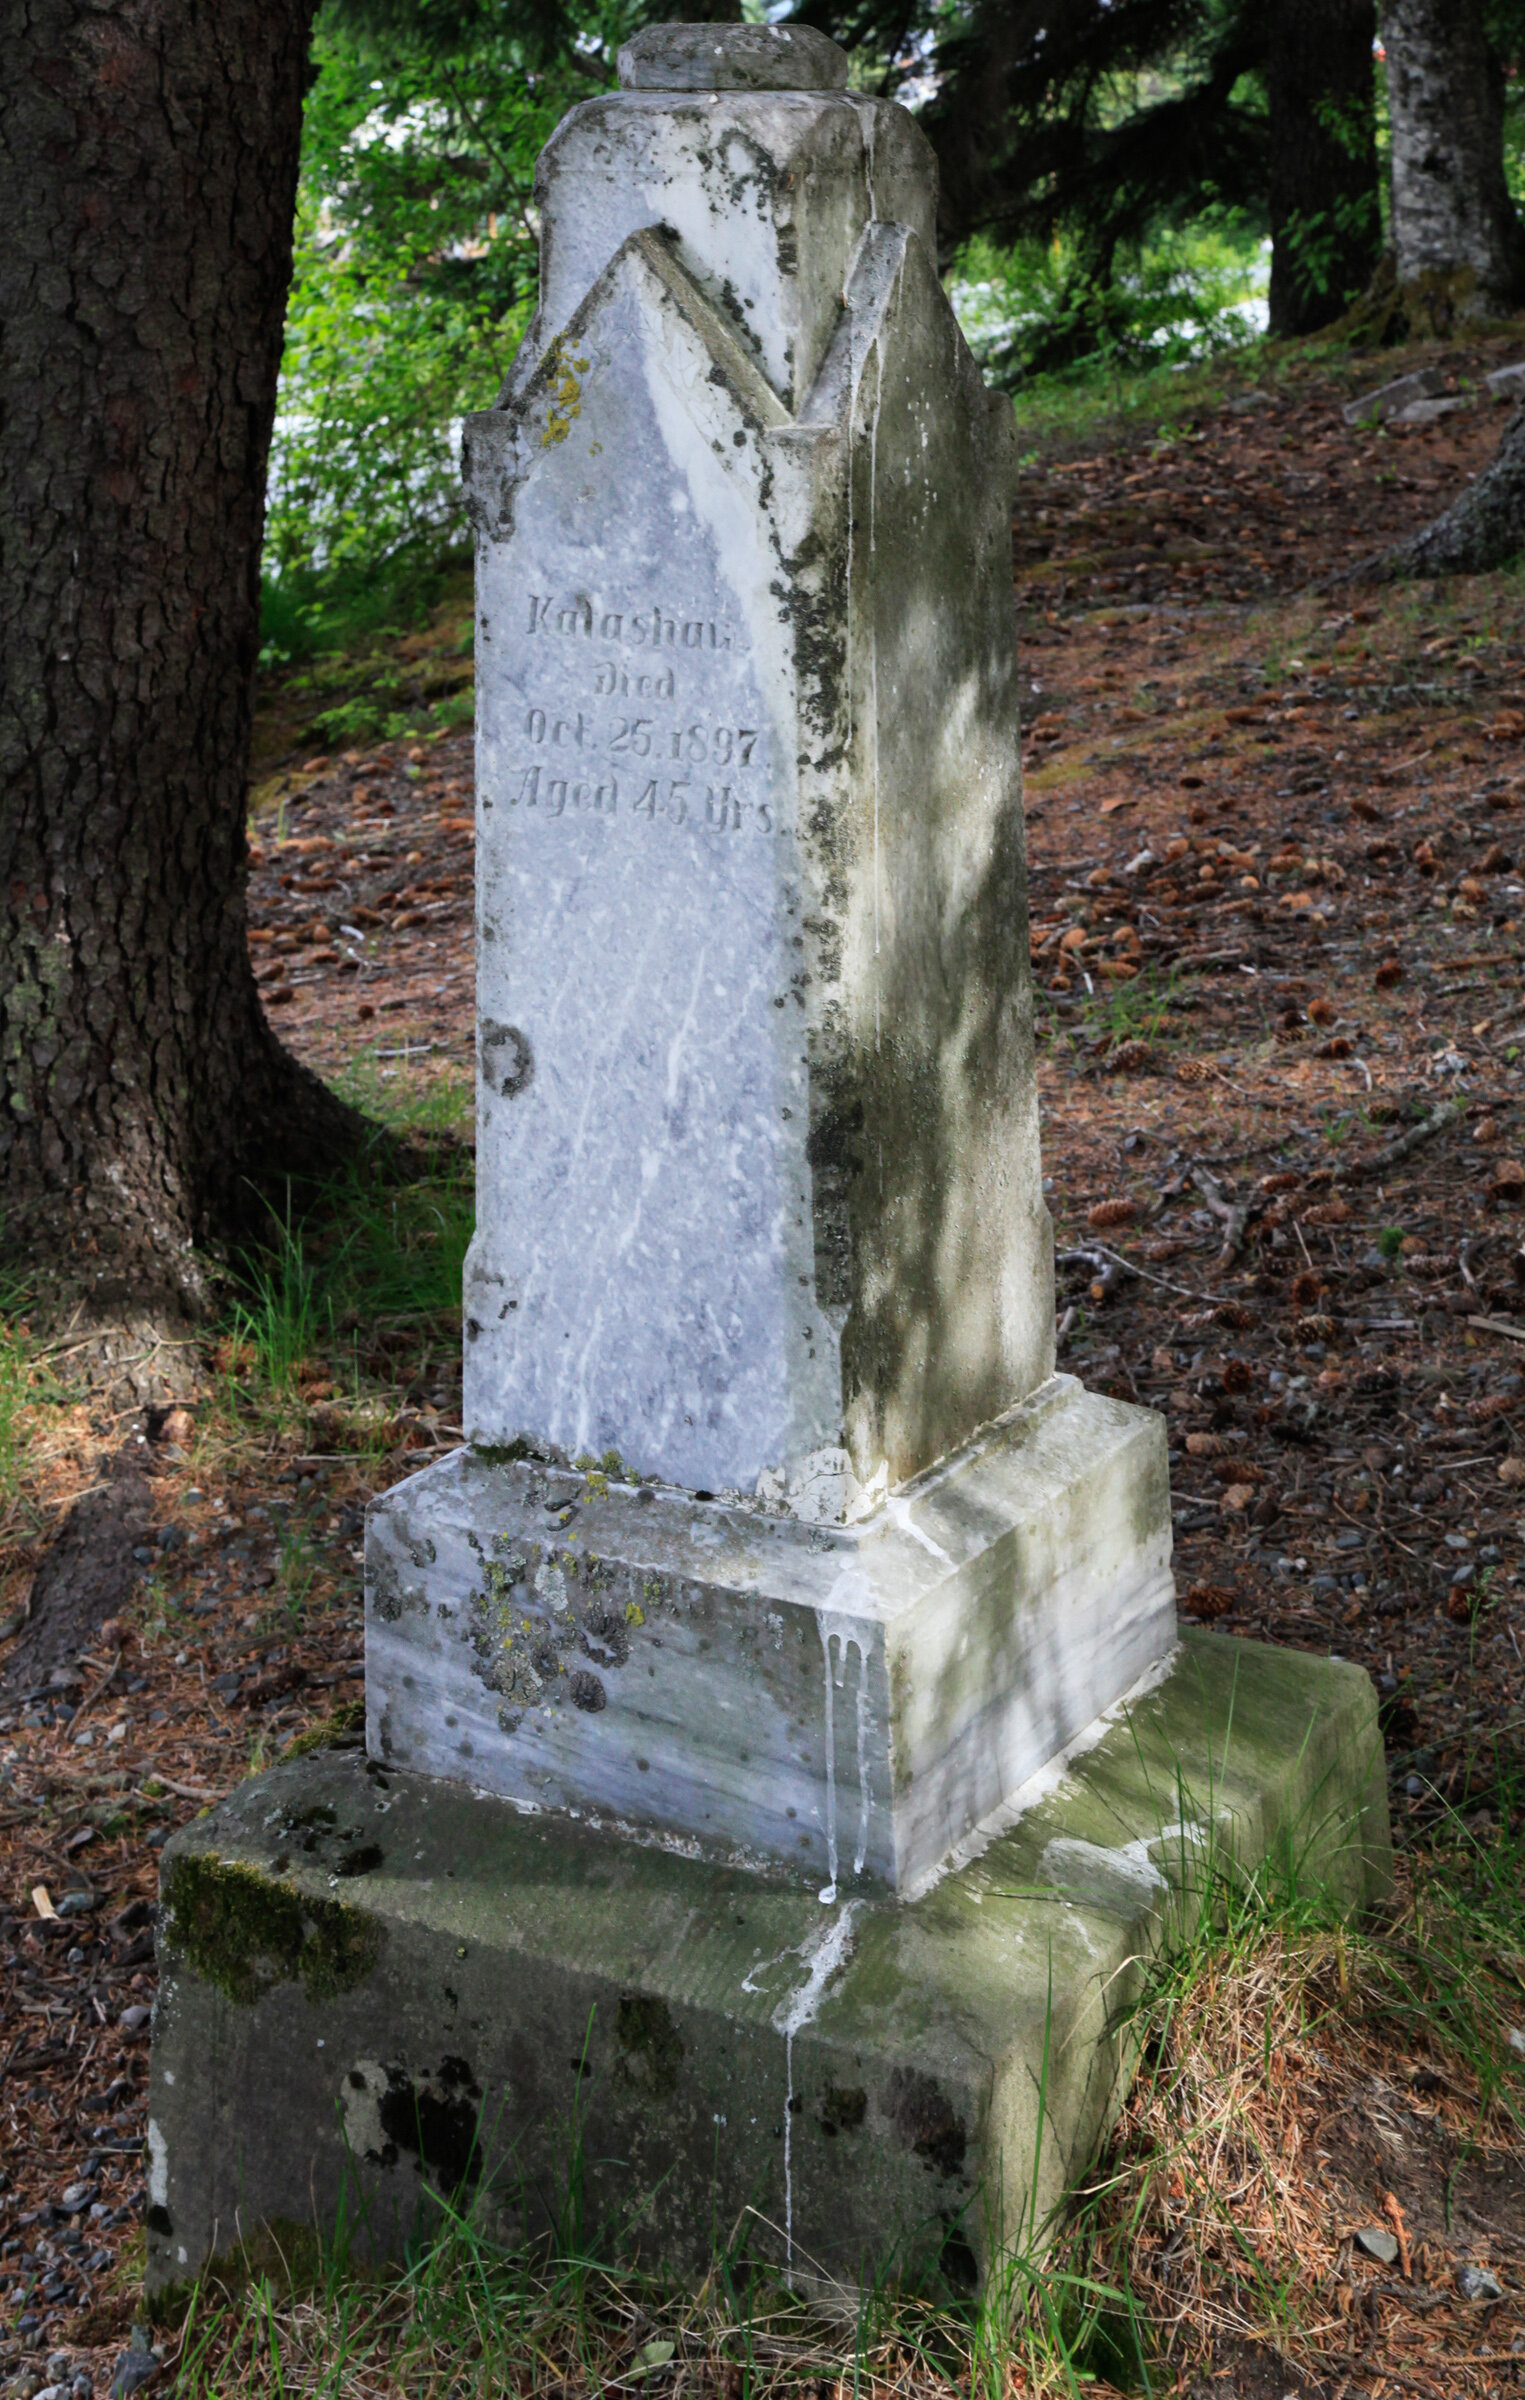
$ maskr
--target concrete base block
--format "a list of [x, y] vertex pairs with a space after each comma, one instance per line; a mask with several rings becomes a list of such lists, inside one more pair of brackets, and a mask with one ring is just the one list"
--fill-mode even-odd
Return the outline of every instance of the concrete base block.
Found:
[[1056, 1377], [953, 1457], [870, 1506], [855, 1524], [808, 1523], [784, 1510], [462, 1451], [390, 1491], [367, 1513], [367, 1747], [378, 1762], [451, 1778], [727, 1864], [779, 1868], [815, 1886], [914, 1892], [952, 1848], [1170, 1651], [1176, 1633], [1164, 1420]]
[[1000, 2242], [1033, 2245], [1063, 2189], [1087, 2164], [1131, 2067], [1122, 2019], [1143, 1968], [1211, 1866], [1252, 1867], [1280, 1849], [1354, 1905], [1379, 1893], [1391, 1866], [1374, 1689], [1359, 1669], [1192, 1631], [1155, 1687], [1092, 1730], [1091, 1744], [914, 1902], [841, 1897], [591, 1833], [585, 1826], [343, 1752], [312, 1755], [253, 1779], [167, 1845], [151, 2094], [148, 2277], [153, 2290], [185, 2282], [211, 2261], [290, 2244], [361, 2210], [360, 2251], [394, 2256], [442, 2188], [467, 2185], [499, 2235], [545, 2235], [575, 2192], [585, 2236], [684, 2271], [733, 2241], [803, 2277], [859, 2282], [883, 2269], [969, 2282]]

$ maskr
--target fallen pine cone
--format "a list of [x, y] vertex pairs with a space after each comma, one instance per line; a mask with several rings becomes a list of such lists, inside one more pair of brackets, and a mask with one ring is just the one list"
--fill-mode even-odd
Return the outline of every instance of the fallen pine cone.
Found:
[[1498, 1479], [1508, 1486], [1516, 1486], [1525, 1485], [1525, 1458], [1517, 1454], [1510, 1454], [1501, 1461], [1498, 1468]]
[[1300, 1310], [1310, 1309], [1327, 1292], [1327, 1284], [1315, 1272], [1303, 1271], [1296, 1276], [1291, 1287], [1291, 1299]]
[[1220, 1496], [1220, 1508], [1227, 1513], [1241, 1513], [1247, 1511], [1256, 1498], [1255, 1486], [1236, 1480], [1225, 1488]]
[[1336, 1339], [1338, 1330], [1335, 1320], [1326, 1314], [1314, 1313], [1299, 1317], [1292, 1327], [1293, 1338], [1302, 1343], [1322, 1342], [1326, 1344]]
[[1252, 1388], [1254, 1377], [1250, 1363], [1240, 1358], [1231, 1358], [1224, 1365], [1221, 1378], [1223, 1390], [1231, 1396], [1246, 1393]]
[[1209, 1078], [1209, 1070], [1203, 1061], [1188, 1058], [1178, 1061], [1175, 1070], [1176, 1079], [1185, 1084], [1192, 1085], [1204, 1083]]
[[1499, 1166], [1487, 1187], [1487, 1197], [1492, 1201], [1518, 1201], [1525, 1198], [1525, 1169], [1518, 1161], [1503, 1161]]
[[1217, 1478], [1227, 1484], [1258, 1485], [1268, 1480], [1268, 1472], [1264, 1467], [1244, 1459], [1230, 1456], [1222, 1456], [1214, 1460], [1212, 1471]]
[[1131, 1039], [1119, 1045], [1106, 1059], [1106, 1073], [1139, 1073], [1147, 1071], [1154, 1064], [1154, 1055], [1151, 1045], [1143, 1039]]
[[1225, 1446], [1221, 1436], [1206, 1432], [1193, 1432], [1186, 1435], [1185, 1446], [1188, 1455], [1201, 1459], [1213, 1459], [1222, 1455]]
[[1088, 1212], [1087, 1223], [1091, 1230], [1103, 1230], [1132, 1224], [1137, 1218], [1137, 1203], [1131, 1198], [1117, 1198], [1096, 1203]]
[[1200, 1619], [1210, 1623], [1236, 1606], [1237, 1595], [1227, 1587], [1210, 1583], [1195, 1583], [1181, 1597], [1181, 1606]]
[[1293, 1171], [1280, 1171], [1260, 1177], [1259, 1190], [1269, 1195], [1294, 1191], [1301, 1187], [1303, 1178], [1300, 1173]]
[[1350, 1038], [1341, 1034], [1317, 1046], [1313, 1055], [1321, 1059], [1342, 1060], [1351, 1057], [1354, 1051], [1354, 1045]]
[[1380, 990], [1391, 989], [1403, 980], [1405, 971], [1401, 962], [1395, 958], [1390, 958], [1379, 965], [1374, 976], [1375, 987]]
[[1424, 1279], [1436, 1280], [1448, 1277], [1457, 1271], [1458, 1261], [1455, 1255], [1442, 1253], [1421, 1253], [1405, 1257], [1404, 1266], [1406, 1273]]
[[293, 1662], [271, 1670], [250, 1684], [241, 1696], [248, 1706], [258, 1706], [302, 1686], [307, 1679], [306, 1668]]
[[1303, 1212], [1301, 1221], [1309, 1225], [1322, 1226], [1343, 1224], [1351, 1218], [1353, 1211], [1350, 1204], [1339, 1198], [1332, 1199], [1316, 1205]]
[[1251, 1330], [1259, 1320], [1255, 1311], [1238, 1302], [1225, 1302], [1217, 1305], [1211, 1312], [1211, 1321], [1216, 1325], [1238, 1331]]

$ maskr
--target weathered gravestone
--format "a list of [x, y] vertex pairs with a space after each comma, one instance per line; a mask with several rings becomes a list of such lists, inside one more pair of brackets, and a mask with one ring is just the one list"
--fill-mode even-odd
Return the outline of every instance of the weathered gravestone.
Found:
[[[1106, 2019], [1173, 1883], [1196, 1873], [1229, 1820], [1256, 1853], [1316, 1806], [1318, 1849], [1355, 1895], [1385, 1839], [1365, 1678], [1208, 1639], [1177, 1663], [1163, 1424], [1053, 1372], [1052, 1238], [1040, 1180], [1028, 970], [1010, 556], [1011, 412], [983, 389], [934, 272], [932, 155], [903, 110], [848, 91], [843, 54], [804, 28], [658, 26], [626, 47], [619, 93], [572, 111], [541, 161], [542, 305], [498, 407], [469, 421], [465, 465], [478, 536], [478, 1221], [465, 1286], [466, 1448], [373, 1505], [367, 1543], [367, 1753], [278, 1768], [172, 1845], [156, 2070], [150, 2275], [170, 2282], [260, 2223], [333, 2209], [345, 2173], [360, 2178], [372, 2246], [392, 2245], [430, 2187], [472, 2185], [510, 2230], [546, 2223], [574, 2135], [594, 2203], [648, 2250], [691, 2261], [735, 2223], [793, 2268], [855, 2276], [894, 2253], [957, 2280], [1081, 2165], [1123, 2067]], [[1109, 1734], [1096, 1720], [1131, 1691], [1132, 1717]]]
[[846, 92], [843, 54], [806, 29], [652, 28], [623, 53], [623, 92], [569, 116], [542, 161], [542, 306], [499, 408], [469, 421], [465, 459], [478, 536], [479, 1212], [464, 1288], [467, 1451], [372, 1510], [367, 1698], [376, 1757], [701, 1844], [713, 1855], [905, 1889], [1166, 1651], [1174, 1635], [1163, 1424], [1053, 1376], [1052, 1231], [1041, 1191], [1027, 950], [1010, 541], [1011, 407], [984, 389], [934, 272], [932, 154], [903, 109]]

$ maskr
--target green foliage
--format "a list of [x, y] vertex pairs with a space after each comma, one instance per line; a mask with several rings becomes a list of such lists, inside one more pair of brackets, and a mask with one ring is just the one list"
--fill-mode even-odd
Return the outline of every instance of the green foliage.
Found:
[[[356, 1443], [385, 1435], [387, 1410], [378, 1399], [362, 1400], [362, 1361], [379, 1326], [395, 1338], [395, 1360], [384, 1379], [405, 1381], [424, 1359], [458, 1352], [460, 1295], [465, 1254], [474, 1226], [474, 1169], [469, 1153], [452, 1139], [469, 1113], [472, 1095], [465, 1076], [436, 1076], [422, 1092], [399, 1089], [373, 1054], [362, 1054], [342, 1081], [351, 1102], [419, 1145], [419, 1175], [406, 1183], [375, 1181], [360, 1161], [334, 1180], [301, 1218], [270, 1212], [265, 1242], [243, 1258], [220, 1356], [226, 1405], [285, 1423], [305, 1412], [301, 1383], [316, 1374], [331, 1378], [349, 1395]], [[311, 1579], [311, 1563], [296, 1542], [282, 1552], [282, 1583], [288, 1605], [299, 1609]]]
[[1104, 290], [1086, 282], [1076, 240], [1062, 234], [1044, 242], [1032, 237], [1004, 249], [984, 235], [973, 239], [957, 254], [948, 291], [971, 347], [989, 380], [1008, 386], [1023, 381], [1036, 342], [1057, 343], [1084, 365], [1079, 371], [1089, 377], [1157, 363], [1172, 365], [1216, 355], [1253, 339], [1263, 325], [1264, 247], [1245, 217], [1214, 208], [1185, 231], [1165, 231], [1122, 265]]
[[9, 1510], [19, 1491], [24, 1459], [24, 1417], [32, 1398], [33, 1348], [29, 1329], [22, 1315], [26, 1300], [25, 1286], [14, 1282], [0, 1288], [0, 1515]]
[[[324, 615], [351, 616], [366, 593], [387, 593], [389, 606], [466, 532], [457, 458], [460, 417], [493, 402], [535, 305], [538, 260], [532, 181], [536, 156], [566, 108], [612, 81], [612, 50], [634, 20], [621, 0], [580, 10], [581, 31], [544, 64], [539, 31], [525, 16], [401, 8], [365, 28], [332, 8], [320, 20], [313, 49], [317, 73], [306, 107], [294, 270], [270, 477], [265, 557], [265, 663], [275, 665], [333, 640]], [[379, 721], [334, 728], [331, 739], [386, 730]]]
[[285, 1220], [273, 1217], [268, 1247], [245, 1261], [247, 1297], [235, 1302], [231, 1331], [234, 1355], [246, 1373], [251, 1362], [259, 1381], [278, 1393], [291, 1392], [303, 1364], [314, 1354], [324, 1333], [333, 1331], [332, 1293], [319, 1294], [314, 1268], [306, 1253], [302, 1231], [287, 1215]]
[[1328, 208], [1313, 211], [1291, 210], [1278, 230], [1288, 254], [1289, 277], [1302, 301], [1328, 305], [1332, 315], [1346, 298], [1344, 267], [1351, 254], [1375, 247], [1381, 217], [1378, 196], [1375, 190], [1340, 197]]

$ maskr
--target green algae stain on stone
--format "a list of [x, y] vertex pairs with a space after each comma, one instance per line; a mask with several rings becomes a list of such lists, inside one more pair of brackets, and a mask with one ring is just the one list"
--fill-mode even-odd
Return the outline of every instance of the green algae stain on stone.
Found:
[[386, 1936], [375, 1917], [353, 1905], [310, 1898], [245, 1865], [223, 1861], [214, 1854], [193, 1854], [175, 1860], [167, 1883], [168, 1935], [192, 1972], [238, 2006], [252, 2005], [282, 1981], [301, 1980], [311, 2001], [325, 2001], [364, 1983], [377, 1965]]
[[619, 2079], [657, 2098], [671, 2097], [677, 2091], [684, 2046], [667, 2004], [656, 1996], [627, 1992], [619, 2000], [616, 2023]]

